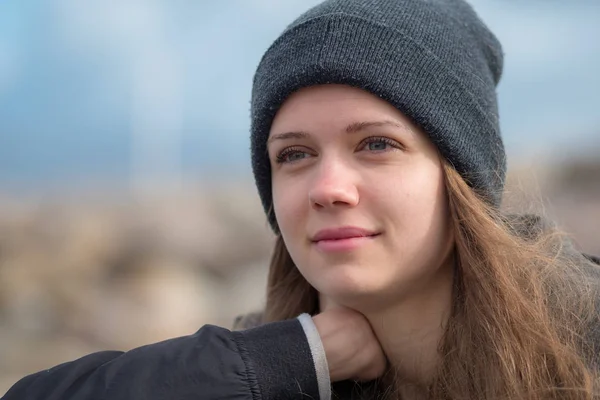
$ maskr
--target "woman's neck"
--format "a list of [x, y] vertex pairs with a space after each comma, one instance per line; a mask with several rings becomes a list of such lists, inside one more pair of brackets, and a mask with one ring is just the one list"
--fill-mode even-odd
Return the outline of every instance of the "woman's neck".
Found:
[[397, 378], [418, 385], [425, 384], [430, 381], [439, 363], [439, 355], [438, 350], [445, 326], [451, 311], [453, 276], [454, 267], [449, 263], [439, 268], [439, 272], [426, 289], [412, 295], [395, 304], [372, 312], [363, 312], [369, 321], [393, 369]]

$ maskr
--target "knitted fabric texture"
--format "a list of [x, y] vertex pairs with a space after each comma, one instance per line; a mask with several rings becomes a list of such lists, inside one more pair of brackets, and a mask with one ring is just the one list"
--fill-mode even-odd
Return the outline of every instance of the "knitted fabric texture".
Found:
[[300, 88], [322, 84], [346, 84], [363, 89], [389, 102], [418, 125], [436, 145], [441, 153], [477, 193], [494, 206], [500, 205], [506, 172], [505, 152], [500, 133], [496, 89], [502, 72], [503, 60], [501, 45], [468, 4], [461, 0], [328, 0], [309, 10], [288, 26], [262, 57], [254, 77], [251, 105], [251, 155], [253, 172], [263, 207], [274, 230], [278, 230], [272, 206], [271, 170], [266, 145], [272, 122], [279, 108], [289, 95]]

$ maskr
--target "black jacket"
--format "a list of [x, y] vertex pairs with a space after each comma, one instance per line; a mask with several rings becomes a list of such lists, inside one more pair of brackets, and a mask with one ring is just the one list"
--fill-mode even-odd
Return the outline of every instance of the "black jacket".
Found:
[[5, 393], [4, 400], [168, 400], [230, 399], [243, 400], [306, 399], [319, 399], [317, 379], [309, 345], [300, 322], [295, 320], [271, 323], [242, 331], [232, 331], [207, 324], [195, 334], [141, 347], [127, 352], [108, 351], [91, 354], [77, 360], [59, 365], [23, 378]]
[[[181, 400], [220, 399], [251, 400], [320, 399], [316, 364], [311, 352], [312, 343], [308, 340], [306, 332], [298, 319], [285, 321], [270, 323], [240, 331], [233, 331], [210, 325], [204, 326], [195, 334], [141, 347], [127, 352], [108, 351], [91, 354], [80, 359], [53, 367], [26, 377], [17, 382], [4, 396], [4, 400]], [[355, 397], [344, 395], [359, 387], [351, 382], [341, 382], [333, 385], [334, 392], [341, 398]]]

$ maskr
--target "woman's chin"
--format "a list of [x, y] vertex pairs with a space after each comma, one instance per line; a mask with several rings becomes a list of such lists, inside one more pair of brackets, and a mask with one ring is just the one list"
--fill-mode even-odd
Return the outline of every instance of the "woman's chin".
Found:
[[317, 287], [319, 291], [332, 299], [339, 304], [353, 308], [365, 302], [371, 303], [381, 297], [382, 293], [386, 291], [384, 279], [376, 279], [371, 272], [370, 276], [366, 274], [337, 274], [334, 276], [329, 276], [325, 279], [321, 279]]

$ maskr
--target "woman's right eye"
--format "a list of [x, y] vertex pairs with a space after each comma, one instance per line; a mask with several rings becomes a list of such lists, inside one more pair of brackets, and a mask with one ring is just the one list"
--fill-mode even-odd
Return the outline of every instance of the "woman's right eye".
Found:
[[290, 163], [295, 162], [301, 160], [310, 156], [310, 154], [305, 151], [298, 149], [290, 148], [283, 151], [277, 155], [276, 159], [277, 163]]

